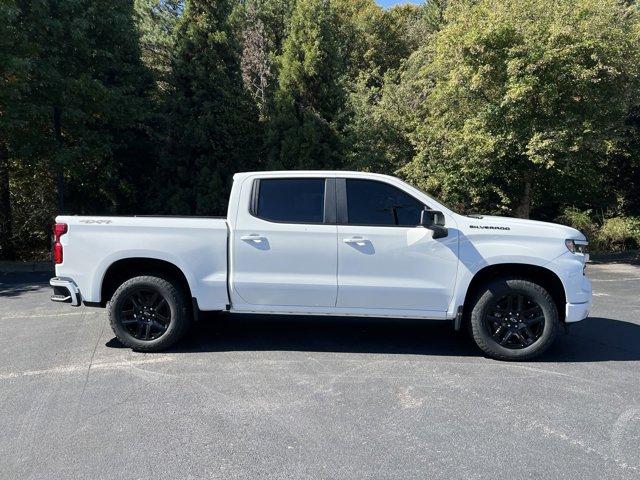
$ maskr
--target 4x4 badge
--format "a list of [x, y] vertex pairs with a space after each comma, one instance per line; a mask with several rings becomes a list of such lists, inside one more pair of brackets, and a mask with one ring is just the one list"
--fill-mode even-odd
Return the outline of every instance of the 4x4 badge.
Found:
[[78, 221], [81, 223], [90, 224], [111, 224], [112, 222], [111, 220], [105, 219], [83, 219]]

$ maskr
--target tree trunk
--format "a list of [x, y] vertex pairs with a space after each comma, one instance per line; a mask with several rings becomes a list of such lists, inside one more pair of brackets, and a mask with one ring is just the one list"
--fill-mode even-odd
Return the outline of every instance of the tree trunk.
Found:
[[514, 215], [519, 218], [524, 218], [528, 219], [530, 215], [531, 200], [532, 194], [532, 175], [529, 173], [525, 175], [523, 189], [520, 198], [518, 206], [514, 209]]
[[11, 260], [15, 259], [15, 251], [13, 243], [12, 216], [9, 183], [9, 164], [8, 151], [5, 144], [0, 144], [0, 258], [7, 260]]

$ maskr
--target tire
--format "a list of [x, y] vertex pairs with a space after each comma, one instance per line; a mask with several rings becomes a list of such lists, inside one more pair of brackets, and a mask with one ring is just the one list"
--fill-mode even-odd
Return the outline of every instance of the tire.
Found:
[[476, 296], [471, 308], [470, 325], [471, 334], [478, 347], [489, 357], [502, 360], [529, 360], [543, 353], [554, 341], [560, 329], [559, 315], [553, 298], [541, 285], [529, 280], [517, 278], [504, 278], [490, 283], [480, 290]]
[[109, 319], [112, 330], [119, 341], [125, 346], [141, 352], [158, 352], [166, 349], [173, 345], [185, 335], [191, 323], [186, 294], [174, 281], [154, 276], [138, 276], [125, 281], [116, 291], [108, 305]]

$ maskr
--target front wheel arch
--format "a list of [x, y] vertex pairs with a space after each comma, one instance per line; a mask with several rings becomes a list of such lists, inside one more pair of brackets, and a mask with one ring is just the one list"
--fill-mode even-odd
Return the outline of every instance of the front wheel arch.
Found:
[[496, 264], [487, 266], [478, 271], [473, 277], [467, 289], [463, 306], [463, 322], [467, 325], [470, 318], [472, 304], [476, 297], [479, 291], [495, 280], [511, 278], [517, 278], [530, 281], [539, 285], [545, 289], [553, 299], [561, 322], [564, 323], [566, 310], [566, 295], [564, 286], [556, 273], [544, 267], [528, 264], [507, 263], [503, 264]]

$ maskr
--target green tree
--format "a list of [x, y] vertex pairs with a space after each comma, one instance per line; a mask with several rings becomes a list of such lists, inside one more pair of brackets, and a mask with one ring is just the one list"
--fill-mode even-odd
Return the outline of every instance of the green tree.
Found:
[[328, 168], [340, 165], [343, 161], [340, 128], [340, 117], [344, 104], [344, 91], [341, 87], [341, 68], [343, 64], [335, 30], [335, 14], [327, 0], [298, 0], [292, 15], [289, 33], [283, 45], [274, 110], [269, 127], [268, 140], [268, 159], [270, 168]]
[[414, 81], [425, 86], [418, 109], [419, 124], [412, 138], [417, 154], [404, 173], [415, 182], [430, 190], [435, 190], [464, 210], [481, 207], [528, 217], [532, 207], [550, 201], [565, 203], [602, 197], [603, 193], [597, 179], [607, 174], [603, 169], [627, 129], [625, 119], [637, 93], [639, 57], [637, 10], [615, 0], [508, 0], [498, 3], [489, 0], [461, 1], [452, 4], [445, 14], [446, 24], [424, 52], [425, 66]]
[[351, 114], [346, 130], [348, 150], [346, 155], [348, 164], [351, 168], [395, 175], [402, 173], [402, 169], [411, 162], [415, 155], [415, 146], [412, 141], [412, 136], [419, 125], [420, 119], [417, 114], [425, 93], [431, 85], [416, 81], [425, 65], [423, 56], [414, 54], [404, 61], [401, 68], [397, 70], [390, 69], [384, 74], [379, 85], [371, 81], [365, 73], [361, 75], [350, 93], [348, 103]]
[[273, 110], [273, 105], [279, 73], [279, 58], [282, 54], [284, 41], [288, 30], [294, 4], [294, 0], [248, 0], [237, 3], [231, 15], [231, 22], [242, 47], [241, 60], [241, 68], [243, 81], [246, 90], [254, 101], [259, 112], [261, 122], [267, 122]]
[[267, 113], [273, 90], [274, 68], [273, 43], [266, 30], [265, 24], [259, 14], [258, 5], [251, 1], [246, 4], [244, 26], [242, 30], [242, 44], [241, 67], [243, 83], [246, 89], [252, 97], [258, 109], [261, 119], [266, 119]]
[[147, 68], [153, 72], [160, 91], [167, 89], [167, 81], [171, 68], [171, 60], [174, 49], [175, 36], [174, 31], [184, 8], [184, 0], [133, 0], [136, 13], [137, 25], [140, 33], [139, 38], [141, 58]]
[[331, 4], [336, 13], [336, 24], [335, 29], [340, 48], [346, 65], [345, 72], [348, 81], [352, 81], [364, 75], [370, 78], [378, 78], [390, 68], [398, 68], [401, 61], [410, 54], [409, 46], [403, 37], [404, 24], [389, 12], [385, 11], [373, 0], [332, 0]]
[[225, 212], [233, 172], [257, 168], [258, 139], [257, 130], [257, 112], [243, 88], [240, 70], [240, 48], [229, 24], [230, 2], [219, 0], [187, 1], [176, 32], [176, 49], [172, 63], [171, 88], [168, 98], [167, 112], [170, 129], [160, 177], [162, 181], [157, 191], [158, 200], [164, 205], [164, 209], [173, 213], [206, 214], [220, 214]]
[[[400, 5], [384, 11], [381, 18], [375, 21], [378, 41], [367, 41], [367, 45], [376, 46], [361, 58], [382, 59], [359, 67], [355, 81], [350, 82], [348, 104], [350, 114], [346, 129], [347, 163], [352, 168], [396, 174], [414, 158], [415, 149], [411, 139], [419, 123], [417, 116], [418, 106], [432, 85], [421, 81], [421, 73], [430, 60], [430, 55], [424, 54], [432, 36], [445, 22], [441, 17], [446, 4], [445, 0], [431, 0], [421, 5]], [[360, 33], [356, 37], [366, 37]]]
[[440, 29], [444, 22], [444, 13], [448, 4], [448, 0], [429, 0], [420, 5], [406, 4], [399, 4], [386, 11], [384, 14], [390, 18], [394, 25], [394, 29], [409, 52], [413, 52], [426, 44], [431, 34]]
[[[58, 212], [66, 202], [66, 210], [76, 213], [118, 211], [122, 205], [135, 203], [135, 171], [146, 160], [141, 154], [145, 140], [143, 121], [147, 107], [146, 94], [151, 84], [151, 78], [139, 60], [138, 40], [131, 3], [122, 2], [74, 0], [65, 2], [49, 0], [17, 0], [11, 3], [11, 14], [3, 28], [12, 30], [8, 42], [2, 44], [2, 55], [13, 56], [13, 61], [7, 63], [14, 73], [4, 78], [10, 80], [11, 94], [2, 108], [11, 132], [6, 143], [12, 173], [11, 190], [30, 197], [17, 197], [12, 192], [15, 234], [23, 239], [36, 233], [42, 243], [47, 243], [51, 220], [55, 212], [55, 186], [51, 184], [51, 178], [57, 176]], [[21, 65], [20, 72], [15, 70], [15, 65]]]
[[0, 132], [0, 258], [7, 259], [13, 259], [15, 255], [15, 249], [13, 243], [13, 208], [10, 192], [10, 182], [12, 170], [10, 154], [12, 132], [16, 118], [16, 110], [20, 100], [20, 96], [25, 85], [25, 74], [27, 70], [27, 64], [21, 49], [22, 44], [20, 34], [15, 27], [15, 20], [19, 12], [13, 0], [0, 3]]
[[242, 43], [243, 32], [245, 28], [250, 28], [252, 22], [256, 19], [260, 21], [263, 25], [266, 39], [271, 46], [271, 52], [276, 55], [280, 55], [282, 52], [283, 45], [289, 31], [291, 18], [293, 10], [298, 0], [243, 0], [238, 2], [233, 2], [233, 8], [229, 18], [230, 23], [236, 33], [239, 42]]

